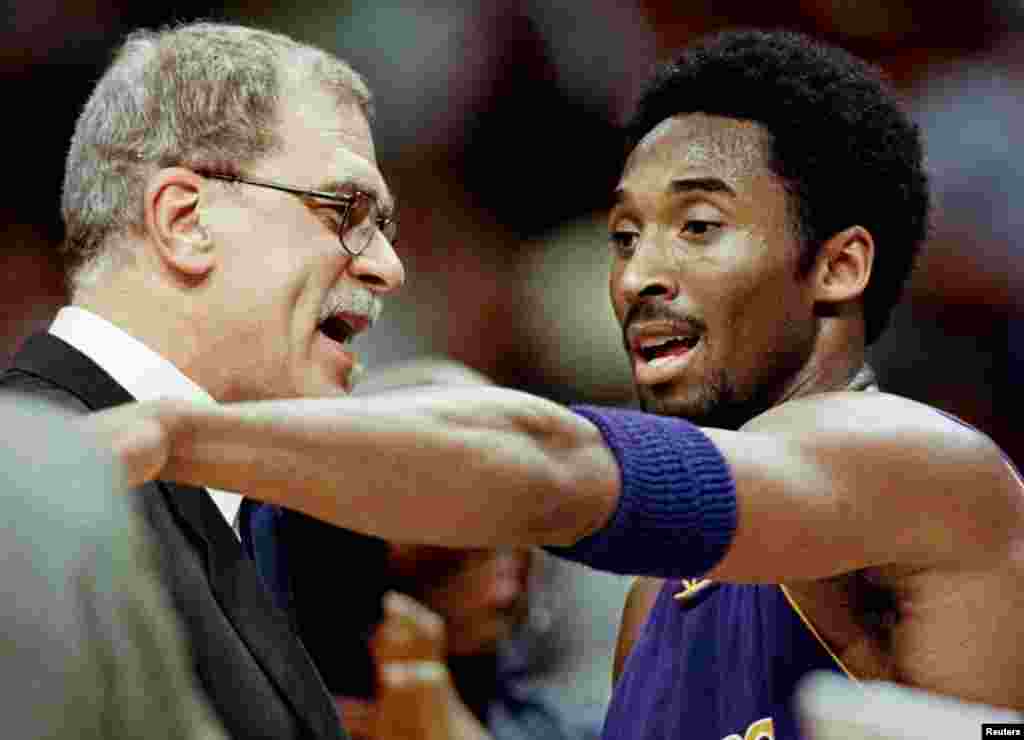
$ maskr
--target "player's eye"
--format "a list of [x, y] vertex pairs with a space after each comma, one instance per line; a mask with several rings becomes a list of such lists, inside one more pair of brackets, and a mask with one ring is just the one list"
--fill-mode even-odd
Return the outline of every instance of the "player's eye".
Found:
[[686, 221], [683, 226], [682, 233], [700, 238], [709, 236], [715, 231], [721, 228], [723, 224], [719, 222], [695, 219], [691, 219]]
[[609, 245], [615, 252], [621, 256], [629, 256], [635, 251], [637, 242], [639, 238], [639, 233], [634, 231], [621, 231], [610, 231], [609, 238]]

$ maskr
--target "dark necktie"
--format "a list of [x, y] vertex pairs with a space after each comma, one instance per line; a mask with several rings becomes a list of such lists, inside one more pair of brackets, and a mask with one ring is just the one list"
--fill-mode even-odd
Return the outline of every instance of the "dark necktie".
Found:
[[239, 526], [242, 545], [247, 555], [254, 563], [262, 581], [270, 594], [275, 604], [287, 614], [291, 615], [291, 591], [288, 570], [280, 530], [283, 511], [280, 507], [243, 498], [239, 513]]

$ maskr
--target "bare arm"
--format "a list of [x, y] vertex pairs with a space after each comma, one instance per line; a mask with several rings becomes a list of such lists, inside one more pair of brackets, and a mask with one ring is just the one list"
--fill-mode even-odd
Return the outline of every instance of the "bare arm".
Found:
[[640, 577], [635, 580], [627, 596], [619, 629], [613, 663], [612, 686], [616, 683], [621, 675], [633, 647], [637, 640], [661, 589], [665, 583], [664, 579]]
[[[557, 405], [523, 393], [496, 388], [467, 386], [393, 393], [364, 399], [316, 399], [203, 407], [172, 404], [149, 408], [168, 433], [163, 442], [168, 461], [160, 477], [243, 492], [351, 528], [391, 539], [463, 546], [570, 544], [601, 527], [613, 513], [620, 491], [619, 471], [599, 432], [587, 421]], [[819, 578], [872, 565], [962, 563], [1002, 556], [1022, 539], [1021, 487], [992, 442], [919, 404], [884, 394], [826, 394], [777, 406], [738, 432], [706, 430], [723, 454], [737, 484], [738, 528], [731, 548], [709, 577], [737, 582]]]
[[149, 406], [168, 431], [166, 462], [159, 477], [242, 492], [251, 497], [285, 505], [339, 525], [392, 540], [470, 546], [569, 544], [605, 523], [615, 504], [619, 473], [596, 428], [561, 406], [523, 393], [485, 386], [457, 386], [394, 392], [366, 398], [319, 399], [261, 402], [207, 407], [167, 402]]

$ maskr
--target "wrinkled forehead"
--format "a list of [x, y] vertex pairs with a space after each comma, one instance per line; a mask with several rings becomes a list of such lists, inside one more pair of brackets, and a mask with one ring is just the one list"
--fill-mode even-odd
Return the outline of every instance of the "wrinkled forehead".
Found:
[[318, 95], [312, 100], [298, 103], [289, 110], [295, 121], [296, 127], [302, 131], [304, 136], [318, 137], [328, 146], [342, 145], [348, 150], [376, 165], [375, 150], [369, 123], [361, 109], [355, 102], [332, 101], [325, 95]]
[[672, 180], [685, 175], [717, 176], [738, 191], [751, 186], [758, 180], [772, 176], [767, 166], [770, 142], [769, 135], [761, 125], [754, 122], [698, 113], [670, 117], [661, 122], [642, 139], [630, 154], [619, 185], [628, 189], [631, 182], [641, 180], [662, 190]]
[[282, 69], [280, 105], [280, 118], [285, 126], [289, 121], [309, 128], [320, 127], [330, 129], [344, 138], [347, 145], [359, 154], [376, 162], [367, 114], [359, 101], [359, 93], [340, 84], [333, 85], [326, 82], [301, 63], [292, 67], [286, 66]]
[[390, 194], [378, 167], [369, 121], [358, 102], [341, 100], [323, 90], [308, 88], [301, 93], [283, 98], [280, 129], [284, 143], [286, 156], [304, 164], [317, 174], [316, 181], [345, 181], [362, 190], [376, 195], [385, 202], [390, 200]]

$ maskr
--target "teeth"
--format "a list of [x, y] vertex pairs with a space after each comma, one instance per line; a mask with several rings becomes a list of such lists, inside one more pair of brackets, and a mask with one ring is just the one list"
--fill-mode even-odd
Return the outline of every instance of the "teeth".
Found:
[[667, 356], [657, 357], [647, 361], [648, 367], [658, 367], [667, 363], [674, 361], [676, 358], [676, 356], [668, 355]]
[[656, 349], [659, 347], [663, 347], [671, 342], [678, 342], [688, 347], [693, 347], [697, 342], [697, 338], [688, 336], [683, 334], [677, 334], [670, 337], [661, 337], [654, 339], [645, 340], [640, 342], [640, 350]]
[[688, 352], [696, 347], [700, 340], [700, 336], [682, 335], [673, 335], [645, 340], [641, 340], [638, 346], [638, 352], [649, 365], [657, 367], [680, 356], [679, 348], [681, 347], [683, 352]]
[[683, 335], [674, 335], [665, 337], [642, 341], [640, 347], [645, 350], [660, 347], [673, 341], [678, 341], [683, 343], [687, 343], [689, 338]]

